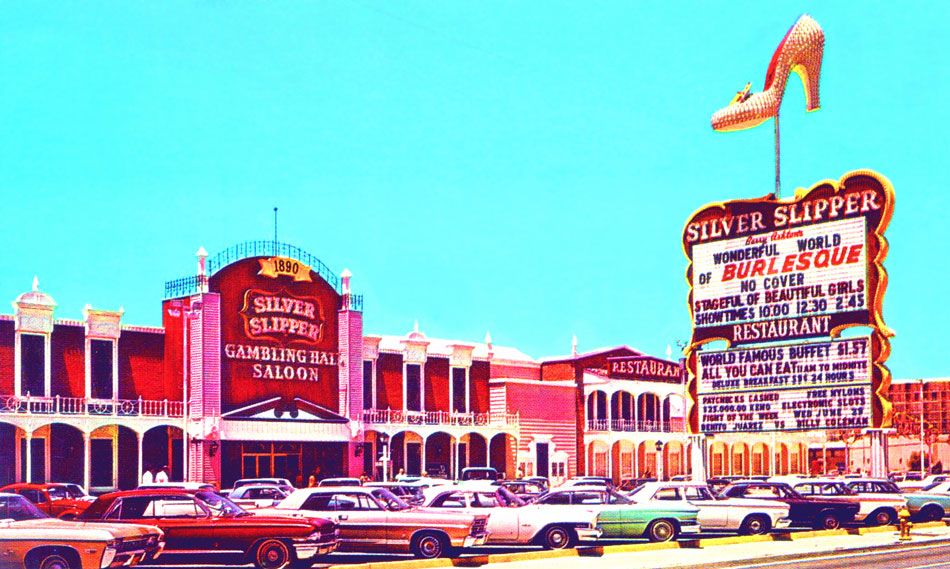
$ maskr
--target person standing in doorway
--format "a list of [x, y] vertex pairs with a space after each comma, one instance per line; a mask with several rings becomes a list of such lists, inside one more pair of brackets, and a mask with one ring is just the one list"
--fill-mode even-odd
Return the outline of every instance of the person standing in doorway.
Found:
[[156, 474], [154, 479], [155, 483], [163, 484], [168, 482], [169, 480], [166, 466], [162, 466]]
[[151, 485], [154, 481], [154, 476], [151, 467], [147, 467], [144, 471], [142, 475], [141, 484], [144, 485]]

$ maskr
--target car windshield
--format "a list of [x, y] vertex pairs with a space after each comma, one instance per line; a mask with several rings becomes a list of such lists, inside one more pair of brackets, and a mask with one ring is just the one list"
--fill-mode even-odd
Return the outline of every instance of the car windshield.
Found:
[[32, 503], [24, 497], [17, 495], [0, 497], [0, 520], [7, 519], [18, 521], [47, 518], [48, 516], [42, 512]]
[[387, 510], [394, 511], [398, 511], [410, 509], [410, 505], [385, 488], [376, 488], [372, 490], [372, 496], [378, 500]]
[[215, 493], [207, 491], [199, 491], [194, 495], [208, 506], [216, 516], [223, 517], [235, 517], [247, 515], [251, 515], [229, 499]]
[[634, 503], [633, 501], [616, 490], [611, 489], [606, 491], [607, 495], [607, 504], [630, 504]]
[[67, 484], [63, 486], [63, 487], [68, 495], [73, 498], [77, 498], [77, 499], [86, 497], [87, 495], [83, 489], [79, 486], [75, 484]]
[[52, 487], [47, 488], [47, 492], [49, 495], [51, 500], [57, 500], [70, 498], [69, 494], [64, 487], [50, 486]]

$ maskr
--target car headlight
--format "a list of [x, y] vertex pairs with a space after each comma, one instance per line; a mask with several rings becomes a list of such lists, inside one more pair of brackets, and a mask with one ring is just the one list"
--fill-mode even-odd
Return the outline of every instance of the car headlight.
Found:
[[100, 568], [104, 569], [110, 566], [115, 558], [117, 552], [116, 545], [116, 541], [111, 541], [107, 543], [103, 553], [102, 559], [100, 564]]
[[312, 532], [309, 537], [310, 540], [315, 541], [319, 541], [322, 537], [322, 533], [318, 530], [313, 532]]

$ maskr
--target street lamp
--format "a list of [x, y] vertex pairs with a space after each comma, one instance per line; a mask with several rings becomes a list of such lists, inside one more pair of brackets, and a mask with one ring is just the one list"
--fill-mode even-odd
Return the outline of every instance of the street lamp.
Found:
[[664, 478], [663, 463], [663, 454], [664, 443], [660, 441], [655, 442], [656, 457], [657, 479], [662, 482]]
[[389, 436], [385, 433], [380, 433], [377, 439], [382, 448], [382, 451], [380, 459], [382, 463], [383, 475], [382, 473], [383, 482], [388, 482], [388, 476], [390, 456], [389, 447]]

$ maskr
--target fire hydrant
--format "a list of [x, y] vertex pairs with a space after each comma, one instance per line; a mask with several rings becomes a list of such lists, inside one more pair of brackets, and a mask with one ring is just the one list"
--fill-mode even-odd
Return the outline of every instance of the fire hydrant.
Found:
[[910, 512], [905, 506], [898, 512], [899, 524], [899, 541], [907, 541], [911, 540], [910, 531], [914, 524], [909, 521], [910, 517]]

